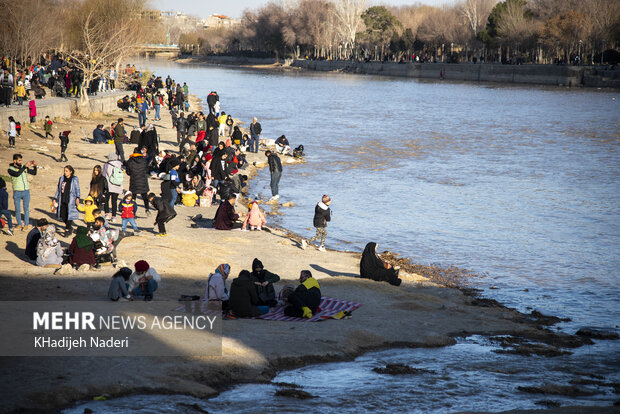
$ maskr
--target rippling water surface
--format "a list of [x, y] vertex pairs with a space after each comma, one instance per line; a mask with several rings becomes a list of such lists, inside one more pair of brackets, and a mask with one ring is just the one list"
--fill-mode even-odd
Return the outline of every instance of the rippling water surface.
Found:
[[[204, 99], [211, 89], [219, 92], [223, 110], [249, 123], [254, 115], [260, 119], [266, 139], [286, 134], [293, 146], [304, 144], [308, 163], [285, 168], [280, 185], [281, 200], [295, 202], [276, 223], [308, 237], [312, 234], [313, 207], [324, 193], [332, 195], [333, 220], [328, 227], [327, 247], [360, 251], [369, 240], [420, 263], [462, 266], [484, 275], [473, 284], [486, 290], [483, 294], [525, 311], [530, 308], [574, 320], [562, 328], [571, 333], [581, 325], [618, 327], [620, 308], [620, 94], [607, 91], [421, 81], [355, 75], [263, 72], [211, 67], [185, 66], [163, 62], [150, 62], [145, 65], [157, 73], [188, 83], [191, 92]], [[492, 374], [469, 363], [458, 384], [471, 380], [479, 388], [492, 384], [495, 389], [453, 405], [461, 409], [496, 409], [495, 398], [516, 398], [517, 407], [534, 407], [531, 399], [513, 395], [520, 376]], [[438, 377], [430, 384], [409, 379], [398, 385], [409, 391], [397, 395], [422, 410], [450, 410], [450, 406], [418, 398], [418, 390], [434, 386], [447, 396], [464, 391], [451, 391], [451, 380]], [[486, 352], [485, 346], [467, 342], [444, 350], [410, 350], [404, 353], [414, 361], [441, 364], [441, 356], [466, 358]], [[616, 365], [620, 347], [612, 343], [587, 347], [566, 360], [587, 370], [592, 361], [607, 368]], [[382, 405], [383, 397], [376, 388], [385, 381], [359, 369], [379, 357], [373, 354], [344, 365], [359, 379], [372, 404]], [[281, 374], [278, 380], [289, 381], [295, 375], [324, 387], [318, 394], [331, 393], [336, 408], [350, 390], [337, 381], [330, 386], [313, 367]], [[269, 196], [268, 173], [263, 170], [251, 185], [253, 193]], [[557, 359], [542, 359], [537, 374], [552, 375]], [[521, 362], [522, 371], [532, 359], [491, 355], [497, 363], [512, 358]], [[257, 386], [245, 386], [236, 391], [238, 397]], [[339, 372], [342, 365], [330, 364], [327, 372]], [[220, 409], [232, 405], [223, 394]], [[397, 358], [401, 353], [387, 350], [387, 358]], [[443, 360], [446, 365], [437, 371], [449, 370], [451, 361]], [[606, 402], [614, 401], [607, 390]], [[474, 408], [464, 401], [476, 401]]]

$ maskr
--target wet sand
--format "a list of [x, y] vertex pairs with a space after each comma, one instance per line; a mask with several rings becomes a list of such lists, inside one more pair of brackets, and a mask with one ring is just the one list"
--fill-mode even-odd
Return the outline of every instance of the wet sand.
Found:
[[[259, 258], [267, 269], [282, 276], [276, 290], [287, 284], [296, 285], [300, 270], [309, 268], [320, 283], [323, 295], [363, 304], [349, 320], [331, 320], [318, 323], [295, 323], [245, 319], [223, 321], [223, 354], [216, 357], [53, 357], [47, 358], [3, 357], [0, 372], [3, 385], [1, 412], [52, 410], [100, 395], [112, 397], [139, 393], [184, 394], [204, 398], [212, 397], [223, 387], [240, 383], [269, 381], [278, 370], [314, 363], [350, 359], [369, 350], [396, 346], [437, 347], [453, 344], [456, 337], [478, 334], [487, 335], [511, 334], [563, 349], [584, 345], [584, 339], [550, 331], [539, 318], [478, 299], [461, 290], [442, 286], [419, 274], [402, 271], [403, 284], [399, 287], [358, 278], [360, 253], [329, 251], [322, 253], [313, 248], [301, 251], [298, 238], [284, 230], [270, 228], [261, 232], [222, 231], [191, 227], [191, 217], [201, 213], [206, 218], [214, 218], [216, 207], [205, 208], [176, 206], [178, 216], [167, 225], [168, 237], [160, 238], [153, 233], [153, 217], [146, 217], [140, 198], [137, 222], [142, 235], [124, 238], [117, 247], [119, 262], [130, 265], [143, 258], [162, 275], [162, 287], [156, 292], [155, 300], [177, 300], [180, 295], [202, 295], [208, 275], [221, 263], [231, 264], [231, 275], [227, 284], [243, 269], [249, 269], [254, 258]], [[82, 300], [105, 301], [110, 277], [115, 271], [110, 267], [64, 275], [54, 275], [52, 269], [39, 268], [27, 262], [23, 254], [26, 232], [17, 231], [14, 237], [2, 235], [0, 294], [2, 300]], [[31, 223], [44, 216], [57, 225], [56, 216], [50, 213], [50, 201], [65, 163], [55, 162], [59, 154], [59, 140], [47, 141], [36, 135], [42, 130], [25, 127], [15, 149], [8, 150], [3, 139], [0, 163], [7, 168], [14, 152], [23, 153], [24, 161], [35, 159], [42, 167], [31, 182]], [[55, 124], [53, 134], [68, 129], [73, 131], [68, 151], [69, 162], [80, 179], [82, 195], [86, 195], [93, 165], [105, 163], [107, 154], [114, 151], [114, 145], [95, 145], [78, 140], [90, 134], [99, 120], [72, 119]], [[172, 129], [169, 113], [162, 113], [163, 120], [155, 123], [161, 138], [160, 148], [176, 149], [176, 131]], [[107, 125], [119, 117], [125, 118], [127, 131], [137, 124], [137, 115], [114, 111], [101, 121]], [[264, 168], [266, 157], [261, 153], [248, 155], [248, 161]], [[295, 174], [295, 166], [284, 163], [284, 174]], [[160, 181], [149, 180], [151, 191], [158, 193]], [[127, 144], [124, 153], [129, 154], [134, 145]], [[9, 209], [14, 207], [9, 189]], [[68, 247], [70, 239], [59, 238]], [[239, 212], [245, 210], [239, 201]]]

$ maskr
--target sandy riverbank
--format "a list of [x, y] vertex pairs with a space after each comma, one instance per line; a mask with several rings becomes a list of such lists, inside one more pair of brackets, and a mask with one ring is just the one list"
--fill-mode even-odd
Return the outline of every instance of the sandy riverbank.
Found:
[[[233, 277], [242, 269], [248, 269], [254, 257], [260, 258], [267, 268], [284, 279], [277, 285], [295, 284], [300, 270], [309, 268], [319, 281], [324, 295], [362, 303], [352, 319], [317, 323], [293, 323], [243, 319], [223, 322], [223, 355], [216, 357], [158, 357], [2, 358], [0, 375], [3, 381], [1, 411], [47, 411], [98, 395], [116, 396], [140, 393], [185, 394], [205, 398], [215, 395], [221, 387], [243, 382], [269, 381], [276, 370], [312, 363], [348, 359], [372, 349], [395, 346], [437, 347], [453, 344], [455, 337], [476, 334], [490, 335], [511, 334], [537, 341], [550, 350], [571, 348], [585, 343], [581, 338], [551, 332], [544, 327], [544, 320], [465, 295], [462, 291], [440, 286], [417, 274], [404, 274], [400, 288], [358, 278], [360, 254], [332, 251], [300, 250], [297, 241], [284, 231], [243, 232], [237, 231], [226, 232], [191, 227], [191, 217], [198, 214], [211, 219], [217, 209], [177, 206], [178, 217], [168, 226], [168, 238], [158, 238], [150, 231], [122, 240], [118, 247], [119, 260], [131, 264], [143, 258], [159, 271], [165, 284], [157, 292], [155, 300], [175, 300], [182, 294], [202, 295], [208, 274], [220, 263], [230, 263]], [[39, 268], [28, 263], [23, 255], [26, 233], [18, 231], [14, 237], [2, 235], [0, 300], [83, 300], [104, 301], [113, 268], [54, 276], [51, 269]], [[65, 163], [56, 162], [59, 152], [58, 140], [47, 141], [36, 135], [42, 131], [25, 128], [15, 150], [8, 150], [3, 140], [0, 162], [6, 169], [14, 152], [21, 152], [26, 160], [34, 159], [43, 167], [32, 181], [30, 210], [32, 221], [45, 216], [56, 224], [55, 217], [49, 211], [50, 200]], [[98, 120], [73, 119], [55, 124], [54, 137], [61, 130], [73, 130], [68, 152], [69, 162], [76, 170], [85, 194], [93, 165], [104, 163], [107, 154], [114, 151], [113, 145], [94, 145], [78, 139], [90, 135]], [[172, 129], [169, 115], [165, 113], [156, 125], [162, 139], [162, 148], [176, 148], [176, 132]], [[106, 125], [122, 115], [130, 127], [137, 125], [136, 116], [114, 111], [102, 120]], [[137, 222], [143, 230], [151, 230], [153, 219], [145, 217], [141, 199]], [[247, 157], [250, 163], [265, 164], [264, 153]], [[160, 181], [150, 180], [151, 190], [158, 192]], [[284, 174], [294, 174], [294, 167], [284, 164]], [[125, 154], [134, 147], [126, 144]], [[60, 238], [66, 246], [71, 241]]]

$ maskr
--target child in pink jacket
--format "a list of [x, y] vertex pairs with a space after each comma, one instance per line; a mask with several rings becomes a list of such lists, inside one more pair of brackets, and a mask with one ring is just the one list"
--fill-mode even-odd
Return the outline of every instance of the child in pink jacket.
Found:
[[258, 201], [254, 201], [250, 210], [242, 226], [242, 230], [247, 230], [247, 225], [249, 224], [251, 230], [262, 230], [262, 226], [266, 223], [266, 219], [264, 213], [260, 209], [258, 205]]

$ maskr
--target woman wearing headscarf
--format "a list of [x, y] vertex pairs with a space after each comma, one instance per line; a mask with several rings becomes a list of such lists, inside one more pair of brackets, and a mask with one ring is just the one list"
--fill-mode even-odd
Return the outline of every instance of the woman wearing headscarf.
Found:
[[205, 290], [204, 302], [221, 302], [221, 309], [226, 311], [229, 307], [229, 294], [225, 284], [226, 279], [230, 273], [230, 265], [226, 264], [220, 264], [215, 270], [214, 272], [209, 275], [206, 289]]
[[64, 237], [69, 236], [72, 232], [73, 220], [77, 220], [79, 217], [79, 213], [77, 207], [80, 201], [80, 189], [78, 177], [74, 175], [75, 171], [71, 165], [66, 165], [63, 172], [63, 176], [60, 177], [54, 199], [54, 206], [56, 209], [58, 219], [62, 220], [65, 224], [65, 230]]
[[251, 280], [253, 281], [257, 291], [258, 301], [258, 305], [262, 305], [271, 307], [275, 307], [277, 304], [275, 289], [273, 284], [278, 282], [280, 278], [278, 275], [264, 269], [263, 263], [257, 258], [254, 258], [252, 265]]
[[382, 261], [378, 256], [376, 252], [377, 244], [373, 242], [369, 242], [365, 248], [360, 263], [360, 275], [362, 278], [366, 278], [378, 281], [385, 281], [395, 286], [399, 286], [402, 281], [398, 276], [398, 270], [393, 269], [391, 265]]
[[106, 194], [108, 191], [108, 187], [106, 178], [102, 175], [102, 169], [100, 165], [95, 165], [93, 169], [90, 185], [89, 195], [93, 198], [95, 204], [100, 208], [104, 205]]
[[73, 267], [78, 267], [84, 264], [95, 266], [96, 262], [94, 251], [94, 242], [87, 234], [88, 231], [86, 227], [81, 226], [77, 228], [76, 235], [73, 239], [70, 245], [69, 250], [70, 255], [69, 262]]
[[46, 229], [43, 235], [39, 240], [37, 247], [37, 258], [36, 262], [37, 266], [46, 267], [55, 267], [57, 268], [61, 266], [63, 261], [63, 251], [57, 238], [55, 232], [55, 227], [53, 224], [49, 224]]

